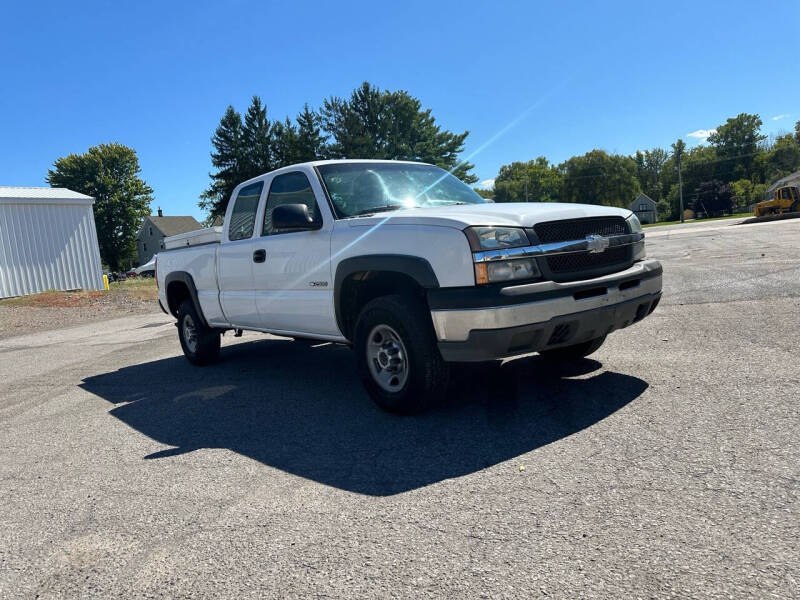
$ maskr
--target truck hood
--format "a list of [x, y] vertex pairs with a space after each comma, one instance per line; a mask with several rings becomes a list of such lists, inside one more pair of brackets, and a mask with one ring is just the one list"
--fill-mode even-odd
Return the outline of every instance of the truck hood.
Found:
[[557, 220], [591, 217], [618, 216], [626, 218], [633, 213], [626, 209], [594, 205], [563, 203], [485, 203], [440, 207], [399, 209], [391, 212], [379, 213], [373, 216], [351, 218], [344, 221], [351, 227], [370, 226], [381, 224], [446, 226], [461, 229], [471, 226], [505, 226], [530, 227], [542, 222]]

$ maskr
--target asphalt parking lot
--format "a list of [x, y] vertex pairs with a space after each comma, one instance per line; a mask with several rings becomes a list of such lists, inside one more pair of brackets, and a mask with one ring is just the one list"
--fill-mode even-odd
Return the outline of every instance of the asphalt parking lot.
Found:
[[648, 255], [664, 261], [665, 297], [652, 317], [615, 335], [592, 357], [559, 372], [533, 355], [494, 367], [458, 369], [458, 380], [441, 406], [422, 416], [400, 419], [377, 410], [362, 390], [348, 349], [245, 334], [240, 340], [225, 336], [222, 363], [199, 370], [183, 360], [171, 320], [157, 313], [0, 340], [0, 597], [531, 597], [797, 597], [800, 591], [798, 478], [800, 474], [800, 220], [738, 226], [725, 223], [648, 229]]

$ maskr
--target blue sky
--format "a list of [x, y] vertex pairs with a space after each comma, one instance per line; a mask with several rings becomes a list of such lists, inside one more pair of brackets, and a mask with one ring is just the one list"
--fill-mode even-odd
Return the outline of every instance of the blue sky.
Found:
[[515, 2], [490, 1], [428, 2], [188, 2], [24, 2], [4, 3], [0, 45], [0, 185], [44, 185], [46, 172], [56, 158], [111, 140], [137, 149], [144, 179], [155, 189], [153, 211], [160, 205], [166, 213], [203, 216], [196, 203], [208, 182], [210, 137], [228, 103], [244, 112], [253, 93], [262, 96], [273, 119], [296, 114], [305, 102], [316, 107], [329, 95], [346, 95], [364, 80], [389, 89], [405, 89], [422, 100], [442, 126], [457, 132], [470, 130], [466, 150], [481, 181], [493, 178], [502, 164], [543, 155], [556, 162], [595, 148], [624, 153], [668, 144], [695, 131], [711, 129], [740, 112], [760, 113], [766, 133], [789, 130], [800, 117], [799, 52], [795, 40], [776, 45], [770, 32], [781, 23], [795, 31], [800, 23], [800, 2]]

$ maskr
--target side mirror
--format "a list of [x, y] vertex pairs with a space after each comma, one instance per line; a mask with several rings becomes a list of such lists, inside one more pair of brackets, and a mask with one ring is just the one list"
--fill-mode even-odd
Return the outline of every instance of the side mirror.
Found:
[[317, 223], [308, 215], [308, 207], [304, 204], [298, 203], [296, 204], [290, 204], [280, 205], [274, 208], [271, 215], [272, 224], [273, 228], [278, 229], [300, 230], [307, 229], [317, 229]]

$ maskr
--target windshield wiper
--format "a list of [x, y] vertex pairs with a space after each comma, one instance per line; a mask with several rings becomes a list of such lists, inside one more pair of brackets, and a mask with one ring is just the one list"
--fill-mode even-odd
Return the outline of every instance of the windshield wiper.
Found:
[[361, 211], [351, 215], [351, 217], [358, 216], [365, 216], [381, 212], [387, 212], [397, 210], [403, 207], [401, 205], [386, 205], [388, 206], [375, 207]]

